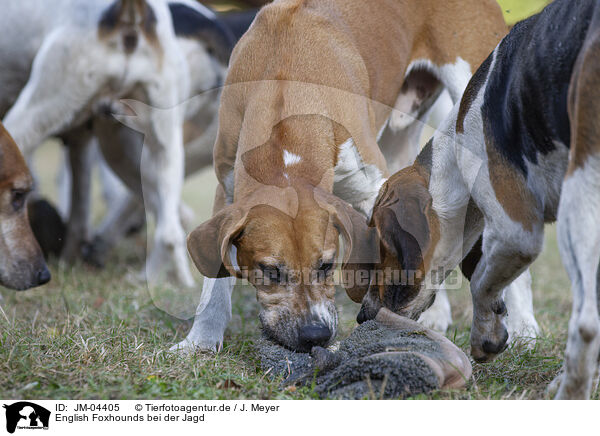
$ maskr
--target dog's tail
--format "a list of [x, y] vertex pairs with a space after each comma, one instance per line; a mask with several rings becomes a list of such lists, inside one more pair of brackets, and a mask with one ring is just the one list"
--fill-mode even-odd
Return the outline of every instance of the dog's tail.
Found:
[[105, 38], [112, 35], [118, 34], [122, 34], [123, 42], [123, 46], [126, 52], [133, 52], [137, 48], [140, 34], [141, 34], [151, 41], [156, 41], [157, 37], [156, 32], [156, 27], [157, 19], [153, 9], [145, 0], [115, 0], [102, 14], [99, 24], [99, 36]]

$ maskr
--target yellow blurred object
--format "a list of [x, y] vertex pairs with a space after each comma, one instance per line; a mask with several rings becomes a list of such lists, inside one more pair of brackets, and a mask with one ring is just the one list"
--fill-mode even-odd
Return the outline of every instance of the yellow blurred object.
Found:
[[506, 21], [509, 25], [513, 25], [518, 22], [532, 15], [541, 11], [551, 1], [545, 0], [497, 0], [501, 7]]
[[[501, 7], [506, 21], [510, 26], [542, 10], [551, 0], [497, 0]], [[219, 12], [223, 12], [242, 9], [258, 2], [263, 3], [257, 0], [198, 0], [212, 7]]]

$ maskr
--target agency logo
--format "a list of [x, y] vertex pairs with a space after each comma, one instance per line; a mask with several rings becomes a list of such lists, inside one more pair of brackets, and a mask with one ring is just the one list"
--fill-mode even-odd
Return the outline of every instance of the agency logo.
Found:
[[33, 430], [47, 430], [49, 426], [50, 415], [50, 411], [34, 403], [24, 401], [2, 406], [6, 409], [6, 428], [9, 434], [14, 433], [16, 429]]

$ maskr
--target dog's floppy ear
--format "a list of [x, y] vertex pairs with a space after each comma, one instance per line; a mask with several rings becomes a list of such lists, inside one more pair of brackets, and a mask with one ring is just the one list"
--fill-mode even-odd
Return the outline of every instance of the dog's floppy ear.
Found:
[[242, 232], [248, 212], [236, 206], [228, 206], [208, 221], [197, 227], [187, 238], [187, 244], [188, 250], [197, 268], [205, 277], [214, 278], [221, 278], [233, 275], [238, 277], [239, 271], [233, 264], [231, 257], [231, 251], [232, 241]]
[[381, 241], [385, 248], [396, 257], [404, 270], [417, 270], [422, 264], [431, 239], [431, 234], [427, 217], [430, 211], [432, 201], [428, 192], [415, 184], [402, 189], [385, 189], [373, 212], [372, 222], [376, 227]]
[[324, 201], [329, 205], [334, 225], [344, 240], [344, 253], [342, 265], [342, 280], [348, 296], [355, 302], [360, 303], [368, 290], [370, 281], [369, 272], [375, 264], [379, 263], [379, 254], [376, 230], [368, 225], [367, 218], [358, 212], [349, 204], [330, 193], [321, 192], [316, 199]]
[[[382, 303], [394, 312], [414, 298], [418, 293], [420, 288], [419, 283], [424, 279], [426, 258], [430, 255], [438, 230], [435, 226], [437, 222], [430, 219], [433, 215], [431, 195], [424, 184], [404, 180], [399, 183], [393, 183], [391, 179], [382, 189], [373, 211], [372, 222], [375, 226], [381, 243], [382, 255], [387, 257], [392, 255], [402, 273], [402, 279], [410, 281], [400, 286], [392, 286], [386, 287]], [[401, 295], [387, 295], [388, 292], [403, 294]]]

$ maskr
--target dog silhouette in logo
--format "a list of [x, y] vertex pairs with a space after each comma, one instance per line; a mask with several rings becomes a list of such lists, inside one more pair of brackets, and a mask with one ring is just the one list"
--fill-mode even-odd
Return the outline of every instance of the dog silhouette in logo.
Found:
[[34, 403], [28, 402], [18, 402], [11, 405], [6, 405], [2, 406], [6, 409], [6, 416], [7, 422], [6, 426], [8, 433], [14, 433], [19, 423], [23, 426], [32, 427], [40, 427], [40, 422], [42, 427], [47, 429], [49, 425], [50, 411]]

